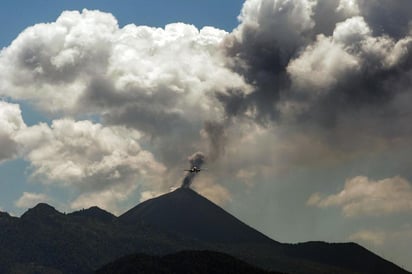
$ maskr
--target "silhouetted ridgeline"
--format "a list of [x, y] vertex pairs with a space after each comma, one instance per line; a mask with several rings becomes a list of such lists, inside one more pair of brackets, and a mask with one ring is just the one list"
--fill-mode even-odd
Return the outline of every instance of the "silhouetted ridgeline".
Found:
[[[190, 189], [181, 188], [175, 191], [139, 204], [121, 216], [117, 217], [108, 212], [96, 207], [67, 214], [60, 213], [47, 204], [39, 204], [25, 213], [20, 218], [12, 217], [6, 213], [0, 213], [0, 273], [90, 273], [119, 258], [130, 255], [115, 262], [116, 268], [124, 262], [126, 267], [133, 267], [134, 260], [146, 262], [144, 266], [150, 266], [152, 261], [159, 261], [161, 266], [175, 271], [182, 254], [197, 257], [189, 267], [197, 268], [211, 261], [224, 265], [227, 270], [238, 266], [253, 267], [237, 260], [237, 258], [262, 269], [288, 273], [409, 273], [354, 243], [332, 244], [320, 242], [312, 242], [300, 244], [283, 244], [275, 241], [243, 223], [219, 207]], [[198, 253], [194, 250], [204, 250], [217, 251], [221, 253]], [[179, 252], [183, 250], [193, 250], [164, 257], [152, 257]], [[149, 255], [133, 255], [129, 254], [144, 254]]]

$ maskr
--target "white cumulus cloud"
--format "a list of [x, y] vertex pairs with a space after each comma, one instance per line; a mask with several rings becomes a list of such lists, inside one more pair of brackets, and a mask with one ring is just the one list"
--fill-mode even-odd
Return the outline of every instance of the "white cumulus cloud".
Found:
[[15, 139], [18, 132], [26, 127], [26, 126], [22, 118], [21, 111], [19, 105], [9, 103], [4, 101], [0, 101], [0, 157], [0, 163], [5, 160], [7, 160], [17, 156], [19, 148], [17, 143]]
[[318, 193], [313, 194], [308, 201], [308, 205], [324, 208], [331, 207], [341, 207], [343, 214], [347, 217], [366, 216], [379, 216], [404, 212], [412, 212], [412, 184], [404, 178], [398, 177], [389, 178], [375, 181], [363, 176], [358, 176], [346, 181], [343, 190], [338, 193], [324, 197]]
[[90, 121], [76, 121], [69, 119], [53, 120], [52, 126], [41, 124], [33, 126], [21, 131], [16, 138], [18, 142], [22, 144], [26, 152], [25, 156], [34, 169], [33, 176], [45, 182], [59, 182], [66, 184], [82, 186], [87, 189], [100, 185], [104, 186], [114, 182], [127, 181], [137, 176], [150, 177], [154, 174], [158, 175], [165, 170], [164, 166], [156, 162], [152, 154], [140, 147], [139, 142], [140, 134], [135, 130], [130, 130], [123, 127], [106, 127]]
[[[362, 16], [355, 16], [337, 24], [331, 36], [319, 35], [314, 43], [310, 44], [294, 59], [287, 65], [287, 70], [296, 88], [309, 91], [314, 95], [322, 94], [322, 92], [330, 92], [338, 89], [337, 85], [345, 86], [346, 81], [350, 84], [351, 79], [358, 82], [363, 77], [369, 77], [375, 73], [384, 72], [398, 66], [403, 66], [412, 47], [412, 37], [408, 36], [401, 39], [397, 40], [385, 35], [379, 36], [374, 36], [372, 30]], [[365, 88], [359, 84], [359, 89]]]
[[118, 205], [129, 198], [132, 192], [136, 189], [137, 185], [132, 183], [124, 184], [114, 185], [100, 190], [96, 190], [92, 192], [86, 192], [82, 194], [70, 203], [70, 208], [75, 209], [81, 209], [88, 208], [93, 206], [97, 206], [101, 208], [109, 211], [115, 214], [121, 214], [122, 208]]
[[82, 12], [74, 11], [64, 11], [55, 22], [44, 24], [37, 24], [26, 29], [7, 47], [0, 52], [0, 94], [17, 99], [29, 99], [34, 101], [45, 111], [74, 113], [81, 112], [90, 112], [105, 113], [113, 106], [118, 108], [123, 105], [123, 115], [127, 111], [126, 107], [133, 104], [137, 108], [143, 108], [145, 103], [151, 103], [154, 110], [153, 114], [178, 114], [190, 112], [191, 116], [198, 117], [200, 110], [210, 111], [215, 107], [207, 94], [229, 88], [248, 89], [241, 76], [226, 68], [224, 55], [219, 44], [228, 33], [210, 26], [198, 29], [192, 25], [177, 23], [167, 25], [163, 28], [131, 25], [119, 28], [117, 21], [111, 14], [98, 11], [83, 10]]
[[[159, 189], [164, 185], [163, 175], [166, 170], [165, 166], [156, 160], [153, 154], [147, 150], [143, 149], [139, 143], [142, 135], [136, 130], [120, 126], [106, 126], [86, 120], [78, 121], [69, 118], [53, 120], [51, 125], [40, 123], [29, 127], [23, 121], [19, 105], [0, 101], [0, 140], [2, 144], [2, 160], [18, 157], [25, 159], [30, 165], [29, 174], [32, 180], [44, 184], [74, 189], [79, 195], [71, 204], [72, 208], [77, 208], [99, 204], [106, 209], [117, 208], [116, 203], [121, 202], [130, 197], [138, 187]], [[27, 207], [41, 200], [49, 200], [44, 194], [26, 193], [16, 202], [16, 207]]]
[[349, 236], [349, 240], [357, 242], [366, 243], [370, 244], [374, 246], [378, 246], [384, 244], [386, 236], [384, 232], [383, 231], [367, 230], [361, 230]]
[[80, 194], [71, 204], [72, 208], [82, 208], [94, 205], [98, 205], [106, 209], [117, 211], [117, 204], [130, 197], [138, 186], [159, 188], [163, 184], [162, 175], [166, 170], [163, 164], [159, 163], [150, 152], [141, 148], [139, 141], [141, 134], [135, 130], [117, 126], [107, 127], [88, 121], [76, 121], [69, 119], [53, 120], [51, 126], [41, 124], [26, 128], [20, 132], [16, 138], [25, 151], [24, 158], [29, 161], [32, 171], [31, 176], [35, 181], [63, 187], [74, 187]]
[[19, 208], [30, 208], [42, 202], [45, 203], [50, 201], [51, 199], [45, 194], [39, 193], [23, 192], [22, 196], [15, 202], [15, 205]]
[[[207, 120], [218, 121], [224, 119], [224, 109], [214, 95], [219, 92], [223, 93], [229, 90], [237, 90], [247, 94], [251, 88], [240, 75], [227, 66], [229, 60], [222, 45], [224, 38], [228, 36], [228, 32], [212, 27], [204, 27], [199, 29], [192, 25], [181, 23], [173, 23], [160, 28], [130, 24], [120, 28], [113, 15], [98, 11], [83, 10], [82, 12], [74, 11], [64, 11], [55, 22], [34, 25], [24, 30], [9, 46], [4, 48], [0, 54], [0, 94], [14, 100], [27, 100], [38, 107], [40, 111], [53, 113], [59, 119], [62, 115], [77, 120], [91, 114], [99, 117], [102, 124], [110, 126], [126, 126], [137, 130], [150, 140], [159, 160], [168, 165], [174, 165], [176, 155], [191, 155], [194, 144], [199, 144], [199, 132]], [[64, 171], [62, 176], [84, 177], [84, 170], [78, 168], [76, 162], [68, 161], [58, 167]], [[38, 125], [36, 134], [41, 134], [46, 138], [56, 139], [52, 130], [42, 125]], [[58, 179], [60, 171], [55, 167], [53, 176]], [[46, 166], [35, 165], [40, 174]], [[29, 157], [37, 157], [34, 152]]]
[[342, 77], [359, 69], [359, 59], [344, 50], [343, 46], [334, 42], [333, 39], [326, 37], [323, 35], [319, 35], [315, 44], [307, 47], [300, 57], [290, 62], [287, 68], [287, 70], [297, 88], [301, 88], [312, 87], [316, 93], [321, 93], [340, 81]]

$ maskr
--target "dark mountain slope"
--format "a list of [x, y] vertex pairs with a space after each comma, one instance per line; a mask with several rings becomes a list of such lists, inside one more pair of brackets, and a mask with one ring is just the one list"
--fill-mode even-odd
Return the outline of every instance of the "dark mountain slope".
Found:
[[335, 243], [313, 242], [306, 242], [308, 243], [295, 244], [293, 245], [289, 244], [285, 245], [285, 250], [287, 255], [295, 258], [299, 258], [324, 264], [328, 264], [363, 273], [387, 274], [394, 273], [405, 273], [404, 270], [392, 263], [380, 257], [361, 246], [355, 243]]
[[180, 188], [172, 192], [144, 202], [131, 209], [119, 217], [120, 221], [127, 224], [139, 222], [155, 227], [162, 231], [166, 231], [180, 234], [197, 240], [206, 241], [210, 243], [243, 243], [247, 242], [254, 243], [266, 243], [275, 244], [276, 242], [254, 229], [248, 226], [207, 199], [188, 188]]
[[207, 274], [211, 273], [218, 274], [254, 274], [279, 273], [277, 272], [268, 272], [248, 264], [233, 257], [223, 253], [208, 251], [183, 251], [177, 253], [164, 256], [151, 256], [143, 254], [130, 255], [119, 259], [107, 265], [96, 271], [96, 274], [142, 274], [146, 273], [169, 274]]

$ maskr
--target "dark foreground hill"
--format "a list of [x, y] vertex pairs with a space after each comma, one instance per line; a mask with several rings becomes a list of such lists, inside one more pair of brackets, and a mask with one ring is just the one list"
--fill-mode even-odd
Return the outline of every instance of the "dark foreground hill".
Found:
[[182, 251], [177, 253], [161, 256], [151, 256], [144, 254], [139, 254], [126, 256], [104, 266], [95, 272], [98, 274], [147, 274], [151, 273], [164, 274], [214, 274], [266, 274], [271, 273], [275, 274], [280, 272], [271, 272], [263, 270], [223, 253], [208, 251]]
[[65, 215], [46, 204], [40, 204], [24, 213], [20, 218], [12, 217], [5, 213], [0, 213], [0, 273], [89, 273], [116, 259], [131, 254], [163, 255], [185, 250], [208, 250], [222, 252], [264, 269], [289, 273], [408, 273], [397, 266], [383, 259], [355, 243], [331, 244], [320, 242], [312, 242], [301, 244], [282, 244], [271, 239], [243, 223], [211, 202], [190, 189], [178, 189], [178, 190], [140, 204], [118, 218], [110, 213], [95, 207]]

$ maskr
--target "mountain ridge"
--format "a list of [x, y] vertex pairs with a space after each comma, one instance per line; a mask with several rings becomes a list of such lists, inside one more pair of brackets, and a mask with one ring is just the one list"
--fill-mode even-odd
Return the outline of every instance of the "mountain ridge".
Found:
[[88, 273], [120, 257], [130, 254], [143, 253], [156, 256], [174, 253], [184, 250], [207, 250], [225, 253], [251, 264], [266, 269], [286, 273], [375, 273], [410, 273], [383, 259], [359, 245], [348, 243], [331, 244], [323, 242], [310, 242], [298, 244], [279, 243], [242, 222], [199, 194], [190, 189], [179, 189], [175, 191], [141, 203], [118, 217], [102, 209], [95, 207], [66, 214], [59, 212], [52, 206], [42, 203], [26, 211], [20, 218], [3, 215], [0, 219], [0, 273], [15, 273], [20, 269], [32, 269], [32, 273], [37, 269], [46, 269], [59, 271], [63, 273]]

